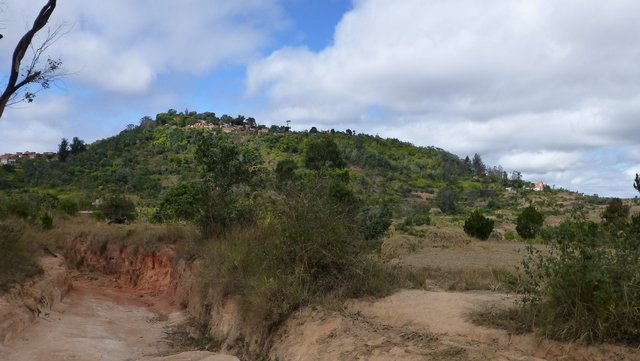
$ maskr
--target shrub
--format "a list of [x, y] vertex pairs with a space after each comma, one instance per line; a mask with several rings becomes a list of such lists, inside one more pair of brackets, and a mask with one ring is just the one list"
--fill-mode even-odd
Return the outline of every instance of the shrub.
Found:
[[41, 226], [45, 229], [51, 229], [53, 226], [53, 219], [47, 212], [41, 214], [40, 219]]
[[538, 212], [534, 207], [530, 205], [522, 211], [520, 215], [517, 218], [516, 230], [518, 234], [522, 237], [526, 239], [534, 239], [542, 226], [544, 221], [544, 217], [542, 213]]
[[103, 212], [106, 217], [110, 219], [122, 218], [126, 218], [128, 220], [134, 220], [136, 216], [135, 204], [133, 202], [123, 195], [109, 195], [100, 206], [99, 210]]
[[63, 212], [67, 214], [72, 216], [76, 214], [78, 211], [78, 205], [76, 202], [71, 199], [62, 199], [58, 205], [58, 209]]
[[341, 169], [345, 167], [346, 163], [341, 154], [335, 141], [330, 136], [322, 135], [310, 136], [306, 142], [303, 154], [305, 167], [314, 170], [319, 170], [324, 168], [335, 169]]
[[614, 233], [623, 229], [627, 223], [629, 215], [630, 209], [629, 205], [624, 205], [620, 198], [613, 198], [608, 202], [607, 206], [603, 212], [601, 216], [605, 226]]
[[517, 233], [511, 230], [506, 230], [504, 234], [504, 239], [510, 241], [518, 240], [517, 239]]
[[392, 223], [392, 213], [387, 205], [383, 205], [379, 206], [373, 206], [366, 209], [362, 210], [358, 216], [358, 222], [360, 230], [365, 240], [374, 240], [379, 238], [385, 234]]
[[494, 221], [486, 217], [482, 214], [481, 210], [477, 209], [472, 212], [472, 213], [467, 219], [464, 224], [464, 232], [471, 236], [483, 240], [488, 239], [490, 235], [493, 230], [494, 225]]
[[202, 200], [202, 190], [200, 186], [196, 184], [181, 184], [171, 189], [163, 196], [158, 210], [155, 216], [158, 220], [163, 222], [182, 221], [193, 221], [199, 218], [200, 205]]
[[455, 212], [456, 208], [457, 198], [458, 198], [457, 194], [453, 189], [449, 188], [444, 188], [439, 191], [436, 197], [436, 203], [440, 210], [444, 213], [450, 214]]
[[625, 342], [637, 345], [640, 338], [640, 260], [640, 249], [637, 242], [638, 234], [620, 238], [605, 247], [599, 245], [591, 239], [581, 237], [588, 232], [590, 226], [586, 222], [573, 223], [573, 231], [559, 234], [557, 239], [551, 244], [548, 252], [537, 252], [531, 248], [529, 255], [523, 263], [525, 274], [529, 277], [524, 284], [526, 312], [534, 312], [537, 331], [548, 337], [565, 340], [580, 340], [586, 342]]
[[14, 222], [0, 223], [0, 290], [4, 290], [13, 285], [19, 283], [25, 279], [43, 271], [36, 261], [36, 250], [34, 246], [23, 238], [23, 226]]
[[430, 225], [431, 223], [431, 219], [429, 215], [430, 214], [421, 213], [423, 214], [414, 214], [406, 217], [404, 221], [403, 220], [403, 225], [409, 227], [413, 226], [417, 226]]
[[232, 294], [238, 297], [244, 317], [262, 323], [263, 327], [272, 328], [298, 308], [326, 297], [341, 299], [369, 295], [384, 295], [401, 285], [400, 276], [375, 263], [368, 255], [369, 245], [365, 242], [354, 219], [354, 209], [333, 196], [329, 185], [318, 179], [318, 182], [293, 184], [287, 193], [264, 201], [265, 212], [257, 224], [237, 227], [209, 243], [204, 259], [208, 260], [203, 267], [204, 292], [210, 295], [214, 304]]

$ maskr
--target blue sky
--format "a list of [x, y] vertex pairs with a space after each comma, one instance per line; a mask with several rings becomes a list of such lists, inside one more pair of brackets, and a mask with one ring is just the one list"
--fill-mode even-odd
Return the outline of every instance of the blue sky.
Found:
[[[56, 8], [50, 25], [63, 25], [66, 33], [49, 50], [49, 55], [63, 60], [66, 74], [54, 88], [40, 94], [34, 103], [14, 105], [0, 120], [0, 152], [55, 150], [62, 137], [78, 137], [90, 141], [111, 136], [142, 117], [175, 108], [252, 116], [263, 124], [283, 124], [289, 118], [296, 129], [350, 129], [408, 141], [421, 146], [433, 145], [462, 156], [480, 153], [488, 164], [521, 171], [526, 178], [590, 194], [633, 197], [632, 178], [640, 169], [640, 67], [640, 3], [630, 0], [595, 1], [429, 0], [183, 0], [111, 0], [107, 2], [64, 0]], [[7, 0], [0, 13], [4, 37], [0, 42], [0, 69], [7, 69], [11, 50], [45, 0]]]

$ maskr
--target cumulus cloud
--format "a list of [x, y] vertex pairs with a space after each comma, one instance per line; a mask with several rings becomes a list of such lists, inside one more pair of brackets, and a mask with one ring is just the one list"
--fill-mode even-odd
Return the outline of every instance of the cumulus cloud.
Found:
[[13, 120], [3, 124], [0, 138], [1, 146], [0, 153], [11, 151], [36, 151], [41, 152], [53, 150], [51, 145], [59, 143], [61, 138], [65, 137], [65, 131], [69, 131], [69, 123], [65, 120], [68, 116], [70, 109], [68, 98], [61, 96], [54, 96], [46, 99], [39, 103], [37, 107], [21, 107], [9, 108], [6, 112], [6, 116]]
[[[82, 0], [60, 1], [50, 24], [66, 24], [68, 32], [52, 48], [51, 54], [64, 60], [65, 68], [73, 74], [73, 81], [119, 93], [136, 94], [147, 92], [158, 77], [172, 71], [194, 74], [203, 74], [222, 64], [245, 62], [269, 41], [271, 34], [281, 26], [282, 17], [276, 0], [240, 0], [231, 2], [219, 0], [189, 0], [181, 1], [159, 0], [143, 0], [139, 1], [117, 0], [90, 2]], [[32, 2], [20, 1], [10, 1], [5, 8], [6, 29], [2, 32], [8, 36], [3, 41], [3, 47], [12, 46], [26, 29], [25, 24], [31, 22], [40, 8]], [[0, 59], [6, 65], [10, 51], [5, 51]]]
[[[290, 119], [301, 126], [318, 125], [326, 128], [349, 124], [362, 130], [409, 140], [420, 145], [436, 145], [461, 155], [478, 152], [495, 161], [503, 161], [517, 169], [560, 174], [565, 185], [579, 179], [582, 185], [592, 184], [577, 175], [586, 154], [596, 148], [605, 151], [631, 143], [640, 129], [640, 73], [640, 68], [634, 65], [640, 57], [640, 38], [631, 35], [640, 33], [640, 4], [631, 0], [595, 1], [553, 1], [461, 0], [451, 1], [417, 0], [392, 1], [380, 0], [358, 0], [335, 28], [334, 43], [317, 53], [303, 47], [280, 49], [249, 66], [246, 83], [248, 95], [265, 99], [269, 103], [264, 114], [274, 119]], [[384, 113], [383, 117], [371, 117], [371, 109]]]

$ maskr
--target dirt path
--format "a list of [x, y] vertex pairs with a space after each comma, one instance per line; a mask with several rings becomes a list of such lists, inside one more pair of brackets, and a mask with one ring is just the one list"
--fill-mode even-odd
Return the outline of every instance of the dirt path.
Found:
[[99, 360], [110, 361], [136, 360], [144, 356], [153, 355], [166, 351], [168, 346], [162, 342], [164, 334], [162, 330], [172, 322], [178, 321], [183, 317], [177, 312], [161, 315], [150, 310], [148, 306], [165, 306], [141, 295], [112, 288], [102, 288], [106, 281], [102, 279], [89, 279], [76, 276], [73, 289], [63, 301], [49, 313], [44, 314], [36, 324], [0, 350], [0, 360], [25, 361], [55, 361], [59, 360], [80, 361], [95, 361]]
[[561, 360], [565, 361], [592, 360], [640, 360], [640, 351], [633, 348], [606, 344], [591, 346], [542, 340], [532, 335], [515, 336], [504, 331], [473, 325], [468, 318], [470, 311], [489, 306], [505, 307], [513, 304], [515, 297], [499, 293], [483, 292], [433, 292], [414, 290], [406, 290], [373, 302], [354, 302], [349, 309], [382, 324], [419, 332], [428, 332], [438, 338], [434, 346], [439, 345], [441, 350], [444, 345], [448, 346], [449, 354], [441, 354], [435, 359], [444, 360], [507, 360], [512, 361]]
[[625, 361], [640, 360], [640, 350], [628, 347], [609, 345], [586, 346], [538, 339], [534, 335], [515, 336], [504, 331], [477, 326], [468, 321], [468, 312], [489, 305], [509, 305], [515, 298], [505, 294], [485, 292], [434, 292], [414, 290], [406, 290], [379, 300], [355, 300], [348, 302], [344, 310], [334, 311], [307, 309], [297, 313], [285, 323], [277, 337], [271, 354], [281, 360], [300, 361], [346, 361], [357, 360], [380, 361], [420, 361], [427, 360], [450, 361], [483, 361], [488, 360], [511, 361], [601, 361], [608, 360]]
[[234, 357], [214, 354], [207, 352], [190, 352], [172, 356], [162, 357], [172, 353], [169, 345], [165, 340], [165, 330], [184, 321], [185, 317], [183, 313], [178, 311], [165, 297], [121, 287], [115, 282], [103, 276], [75, 274], [73, 278], [73, 288], [66, 298], [51, 311], [42, 315], [37, 323], [0, 349], [0, 361], [129, 361], [140, 360], [167, 361], [171, 360], [188, 361], [221, 361], [238, 360]]

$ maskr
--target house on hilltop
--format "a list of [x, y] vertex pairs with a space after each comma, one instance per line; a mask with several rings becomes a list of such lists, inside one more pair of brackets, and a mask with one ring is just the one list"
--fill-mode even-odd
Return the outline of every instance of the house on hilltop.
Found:
[[0, 165], [5, 165], [12, 164], [16, 162], [16, 159], [14, 155], [13, 154], [5, 153], [7, 154], [0, 155]]
[[541, 181], [534, 183], [533, 187], [531, 188], [535, 191], [543, 191], [544, 189], [545, 184]]

